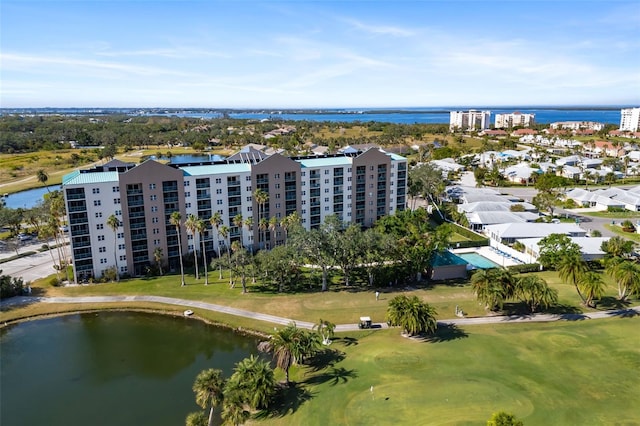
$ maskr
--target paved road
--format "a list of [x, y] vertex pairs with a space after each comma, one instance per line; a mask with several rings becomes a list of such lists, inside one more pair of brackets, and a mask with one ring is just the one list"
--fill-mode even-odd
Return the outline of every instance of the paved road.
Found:
[[[299, 328], [312, 329], [314, 324], [310, 322], [302, 321], [239, 309], [221, 305], [189, 300], [156, 296], [145, 296], [102, 296], [80, 297], [16, 297], [0, 302], [0, 307], [21, 305], [32, 303], [85, 303], [134, 302], [153, 302], [222, 313], [286, 326], [294, 321]], [[631, 317], [640, 316], [640, 305], [628, 309], [609, 311], [604, 311], [582, 314], [537, 314], [517, 316], [494, 316], [450, 319], [438, 321], [438, 325], [464, 325], [536, 322], [568, 321], [620, 317]], [[359, 329], [358, 324], [339, 324], [334, 331], [338, 332], [355, 331]], [[381, 329], [388, 328], [387, 323], [373, 323], [373, 329]]]
[[[53, 262], [48, 251], [40, 252], [33, 255], [17, 259], [0, 264], [0, 269], [3, 275], [8, 275], [14, 277], [22, 277], [25, 283], [44, 277], [48, 276], [56, 272], [53, 268]], [[40, 241], [20, 246], [19, 253], [24, 253], [30, 251], [36, 251], [41, 248], [44, 242]], [[16, 254], [14, 252], [5, 251], [0, 254], [0, 259], [4, 258], [8, 258]], [[55, 252], [54, 256], [57, 260], [57, 255]]]

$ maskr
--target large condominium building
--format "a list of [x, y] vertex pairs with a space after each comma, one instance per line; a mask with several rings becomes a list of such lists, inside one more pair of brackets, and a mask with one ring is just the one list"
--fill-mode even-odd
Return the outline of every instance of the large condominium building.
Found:
[[[118, 267], [120, 274], [143, 275], [159, 255], [163, 265], [174, 271], [179, 265], [179, 244], [184, 254], [201, 249], [203, 237], [208, 258], [238, 240], [249, 249], [271, 248], [284, 242], [287, 230], [280, 225], [282, 219], [297, 211], [304, 227], [309, 229], [318, 227], [328, 215], [336, 215], [344, 221], [370, 226], [379, 218], [406, 208], [407, 162], [405, 158], [376, 148], [337, 155], [289, 158], [278, 154], [269, 155], [251, 148], [246, 148], [223, 161], [181, 165], [167, 165], [151, 160], [135, 165], [115, 160], [96, 168], [76, 171], [63, 177], [63, 189], [67, 210], [75, 278], [80, 280], [103, 275], [107, 268]], [[179, 212], [183, 222], [191, 214], [204, 220], [208, 228], [202, 235], [186, 232], [183, 225], [179, 234], [170, 219], [173, 212]], [[106, 221], [112, 214], [119, 219], [120, 225], [113, 231]], [[222, 221], [216, 227], [210, 224], [209, 219], [217, 213]], [[253, 196], [258, 188], [267, 195], [263, 198]], [[275, 217], [268, 229], [263, 223]]]
[[621, 114], [620, 131], [638, 132], [640, 128], [640, 107], [633, 108], [627, 108], [621, 110]]
[[514, 112], [509, 114], [496, 114], [495, 119], [495, 128], [503, 128], [524, 127], [528, 127], [534, 124], [535, 114], [525, 114], [518, 112]]
[[483, 130], [489, 128], [491, 111], [484, 111], [471, 110], [467, 111], [450, 111], [450, 131], [461, 130]]
[[604, 127], [604, 123], [589, 121], [565, 121], [561, 122], [555, 122], [550, 124], [550, 128], [556, 130], [571, 130], [573, 131], [586, 130], [601, 131]]

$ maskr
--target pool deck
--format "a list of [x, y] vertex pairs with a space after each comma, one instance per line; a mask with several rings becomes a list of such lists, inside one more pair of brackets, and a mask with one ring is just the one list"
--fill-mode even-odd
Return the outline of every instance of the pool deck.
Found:
[[451, 250], [454, 254], [465, 253], [476, 253], [492, 261], [498, 265], [503, 267], [516, 265], [521, 264], [511, 258], [505, 257], [499, 254], [487, 246], [476, 248], [467, 248], [455, 249]]

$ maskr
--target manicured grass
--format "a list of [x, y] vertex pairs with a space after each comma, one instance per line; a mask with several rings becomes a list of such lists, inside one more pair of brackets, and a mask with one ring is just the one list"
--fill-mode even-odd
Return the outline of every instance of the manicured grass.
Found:
[[310, 394], [310, 400], [305, 402], [293, 414], [257, 423], [268, 425], [386, 424], [409, 425], [483, 425], [493, 412], [500, 410], [512, 412], [527, 425], [579, 425], [638, 424], [640, 415], [634, 402], [640, 400], [640, 387], [636, 385], [640, 375], [640, 351], [635, 338], [640, 322], [637, 317], [547, 324], [521, 324], [470, 326], [463, 329], [442, 330], [430, 341], [417, 341], [401, 337], [397, 329], [381, 331], [354, 333], [336, 340], [330, 348], [344, 352], [344, 360], [320, 371], [305, 368], [294, 371], [293, 380]]
[[619, 225], [612, 225], [606, 224], [605, 227], [616, 234], [624, 238], [640, 243], [640, 234], [628, 232], [624, 232]]
[[602, 211], [600, 212], [588, 212], [580, 213], [581, 215], [597, 217], [616, 219], [640, 218], [640, 212], [627, 211], [623, 212], [612, 212]]

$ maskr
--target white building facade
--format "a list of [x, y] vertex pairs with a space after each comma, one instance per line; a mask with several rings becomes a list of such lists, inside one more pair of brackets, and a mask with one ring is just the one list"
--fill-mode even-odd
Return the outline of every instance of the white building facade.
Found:
[[465, 131], [468, 130], [474, 130], [478, 131], [488, 129], [490, 124], [491, 111], [486, 111], [471, 110], [467, 111], [450, 111], [450, 131], [461, 130]]
[[525, 114], [518, 112], [507, 114], [496, 114], [495, 121], [495, 128], [502, 128], [525, 127], [529, 127], [535, 123], [535, 114]]
[[640, 107], [633, 108], [627, 108], [621, 110], [621, 114], [620, 131], [638, 132], [640, 128]]

